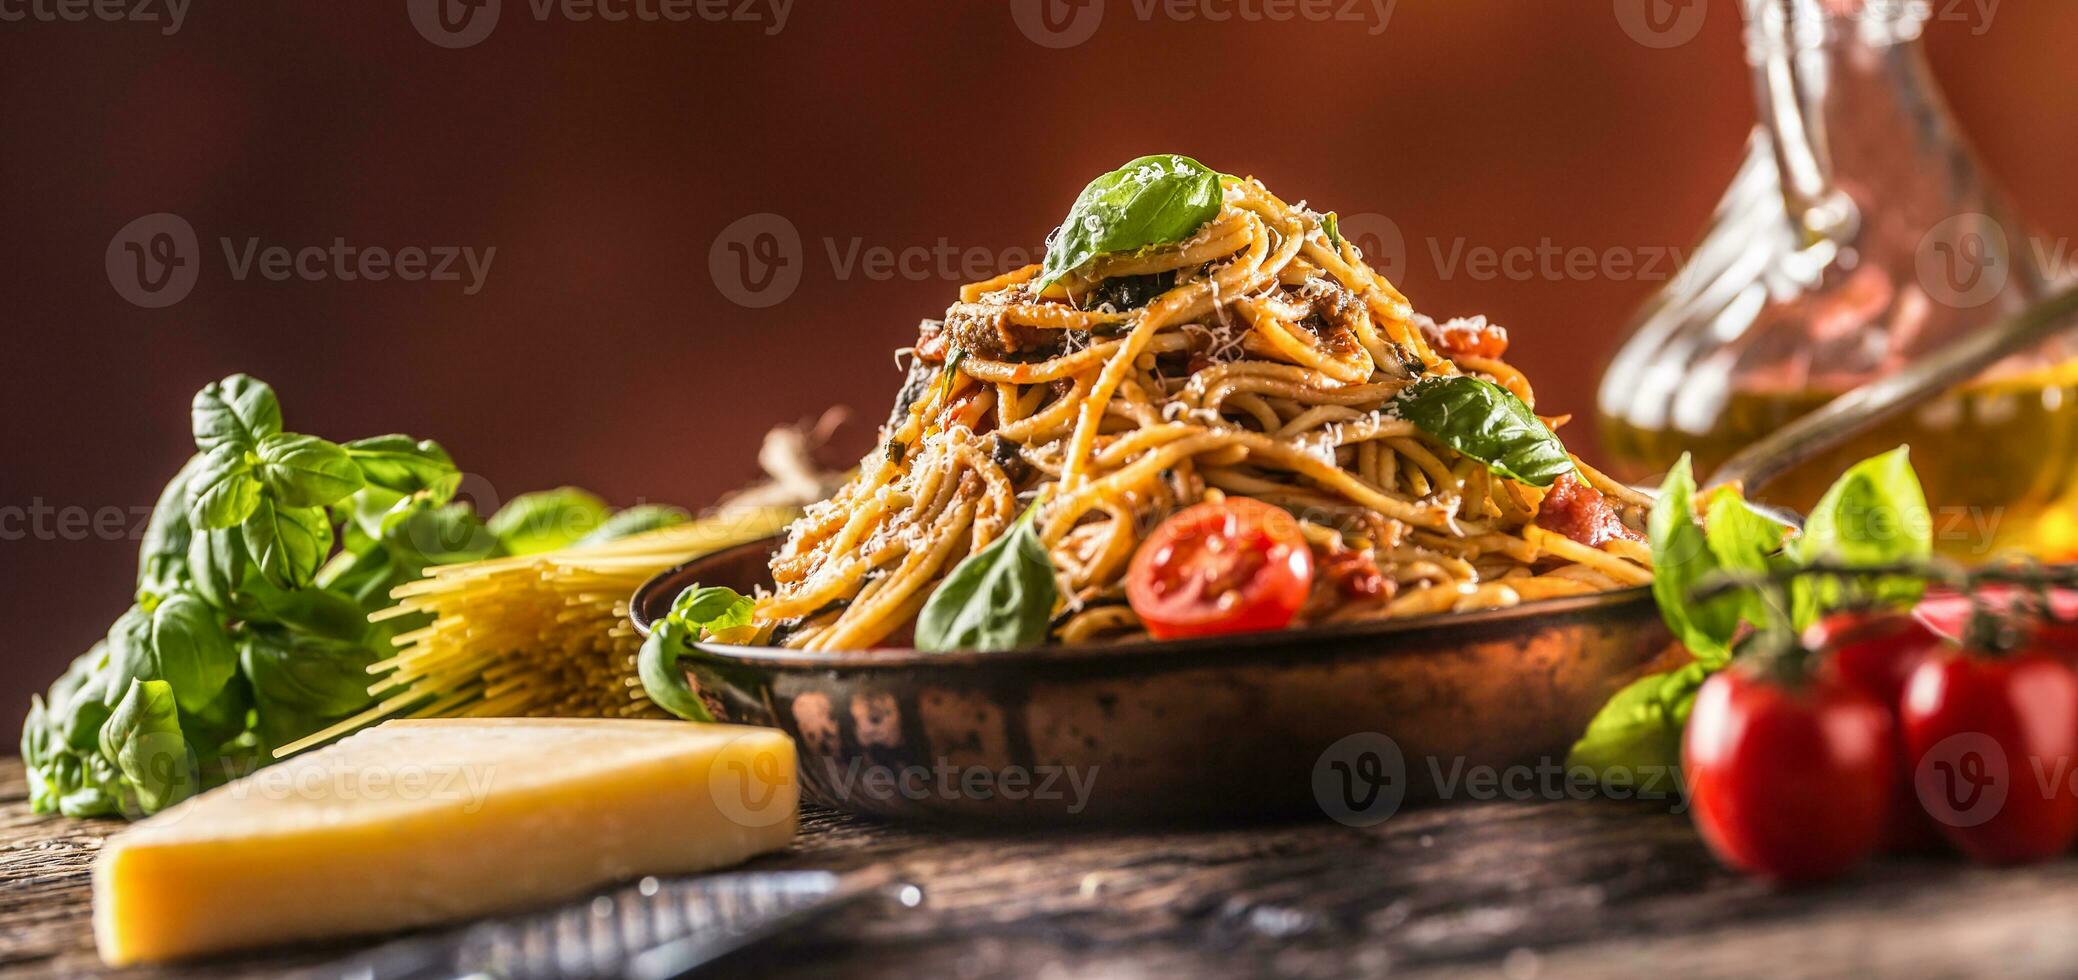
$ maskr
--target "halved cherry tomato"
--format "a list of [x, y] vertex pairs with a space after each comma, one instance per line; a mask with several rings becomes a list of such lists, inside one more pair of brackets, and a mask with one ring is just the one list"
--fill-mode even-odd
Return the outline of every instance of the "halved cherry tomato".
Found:
[[2078, 675], [2054, 656], [2035, 650], [1997, 656], [1968, 651], [1945, 651], [1916, 667], [1907, 684], [1900, 714], [1918, 797], [1945, 837], [1972, 858], [1997, 864], [2045, 859], [2064, 852], [2078, 839], [2078, 787], [2074, 787], [2074, 766], [2078, 766]]
[[[1837, 681], [1861, 691], [1888, 709], [1895, 724], [1905, 684], [1913, 669], [1943, 646], [1943, 638], [1921, 619], [1905, 614], [1852, 611], [1830, 615], [1805, 633], [1805, 645], [1824, 653], [1822, 671]], [[1883, 850], [1895, 853], [1921, 852], [1937, 847], [1941, 835], [1920, 804], [1912, 785], [1911, 770], [1900, 738], [1894, 777], [1893, 802], [1883, 841]]]
[[1898, 753], [1890, 711], [1869, 696], [1828, 676], [1813, 676], [1793, 688], [1743, 662], [1712, 677], [1699, 689], [1684, 737], [1684, 767], [1695, 822], [1706, 843], [1723, 862], [1736, 869], [1782, 882], [1816, 881], [1842, 874], [1878, 850], [1889, 819]]
[[1229, 497], [1221, 501], [1196, 504], [1170, 517], [1142, 544], [1132, 561], [1127, 578], [1127, 599], [1151, 635], [1160, 638], [1176, 638], [1278, 629], [1287, 626], [1308, 597], [1314, 574], [1312, 554], [1293, 516], [1274, 506], [1251, 498]]

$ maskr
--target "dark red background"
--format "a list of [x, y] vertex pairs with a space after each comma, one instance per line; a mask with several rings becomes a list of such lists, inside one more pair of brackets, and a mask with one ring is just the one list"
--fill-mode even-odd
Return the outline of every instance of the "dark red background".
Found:
[[[1711, 0], [1700, 38], [1664, 51], [1627, 36], [1607, 0], [1398, 3], [1383, 35], [1362, 23], [1142, 22], [1128, 0], [1112, 0], [1093, 39], [1064, 51], [1033, 44], [999, 3], [794, 3], [787, 25], [535, 22], [525, 0], [509, 0], [493, 35], [465, 50], [440, 49], [416, 33], [401, 2], [200, 4], [171, 38], [149, 24], [0, 23], [0, 244], [9, 345], [0, 426], [0, 570], [0, 730], [12, 734], [28, 698], [125, 607], [134, 566], [132, 538], [27, 526], [29, 507], [144, 507], [189, 450], [186, 406], [193, 389], [232, 370], [274, 383], [292, 428], [342, 439], [395, 430], [438, 439], [500, 495], [569, 482], [625, 503], [647, 499], [696, 505], [755, 476], [752, 457], [763, 429], [845, 402], [876, 418], [897, 382], [889, 352], [950, 301], [957, 278], [838, 276], [826, 247], [1034, 247], [1088, 178], [1143, 152], [1181, 151], [1325, 208], [1392, 215], [1410, 243], [1405, 290], [1431, 313], [1488, 312], [1510, 326], [1546, 410], [1588, 412], [1595, 377], [1650, 283], [1592, 278], [1443, 279], [1427, 252], [1437, 246], [1647, 248], [1688, 244], [1733, 170], [1752, 119], [1735, 0]], [[2025, 210], [2052, 236], [2078, 227], [2077, 134], [2064, 103], [2078, 81], [2078, 6], [2046, 0], [2005, 0], [1988, 24], [1974, 8], [1937, 0], [1930, 52], [1965, 127]], [[217, 239], [285, 244], [496, 246], [485, 290], [467, 297], [458, 283], [232, 281]], [[166, 310], [138, 309], [116, 295], [102, 264], [111, 236], [138, 215], [179, 213], [202, 237], [203, 276], [191, 296]], [[709, 273], [709, 249], [726, 225], [759, 211], [786, 216], [804, 240], [800, 286], [784, 303], [752, 310], [729, 301]]]

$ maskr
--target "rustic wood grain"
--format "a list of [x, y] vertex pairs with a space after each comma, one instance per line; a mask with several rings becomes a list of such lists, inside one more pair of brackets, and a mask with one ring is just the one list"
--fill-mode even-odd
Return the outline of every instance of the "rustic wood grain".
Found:
[[[1139, 975], [1248, 976], [1464, 975], [1491, 976], [1725, 975], [2069, 976], [2078, 971], [2078, 863], [2068, 861], [2022, 869], [1984, 869], [1939, 857], [1886, 861], [1834, 887], [1784, 893], [1721, 871], [1711, 862], [1684, 817], [1648, 804], [1568, 801], [1467, 804], [1410, 811], [1370, 830], [1319, 822], [1168, 832], [996, 833], [876, 824], [825, 811], [808, 812], [796, 847], [752, 867], [889, 871], [921, 886], [928, 896], [922, 908], [869, 907], [740, 954], [721, 972], [747, 976], [1042, 976]], [[111, 825], [28, 815], [19, 762], [0, 759], [0, 969], [29, 976], [96, 973], [89, 920], [87, 866]], [[138, 976], [260, 976], [317, 963], [356, 947], [346, 944], [231, 958]]]

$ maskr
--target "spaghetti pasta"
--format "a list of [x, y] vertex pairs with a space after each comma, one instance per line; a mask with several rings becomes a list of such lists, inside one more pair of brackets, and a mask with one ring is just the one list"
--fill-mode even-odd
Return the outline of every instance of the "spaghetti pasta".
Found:
[[1035, 265], [964, 287], [942, 320], [925, 321], [904, 390], [880, 437], [852, 479], [795, 523], [772, 565], [776, 589], [758, 598], [754, 615], [761, 642], [830, 651], [906, 642], [919, 610], [956, 564], [999, 538], [1029, 502], [1059, 586], [1048, 640], [1077, 643], [1142, 634], [1124, 584], [1128, 564], [1157, 523], [1192, 504], [1233, 494], [1275, 504], [1298, 518], [1319, 569], [1297, 623], [1456, 612], [1650, 581], [1649, 552], [1637, 544], [1644, 499], [1587, 467], [1539, 486], [1464, 452], [1396, 411], [1402, 395], [1424, 378], [1479, 377], [1531, 403], [1529, 380], [1503, 360], [1507, 335], [1479, 319], [1440, 325], [1414, 313], [1407, 299], [1335, 231], [1332, 217], [1283, 202], [1256, 180], [1221, 176], [1217, 214], [1181, 240], [1098, 257], [1068, 274], [1048, 277]]

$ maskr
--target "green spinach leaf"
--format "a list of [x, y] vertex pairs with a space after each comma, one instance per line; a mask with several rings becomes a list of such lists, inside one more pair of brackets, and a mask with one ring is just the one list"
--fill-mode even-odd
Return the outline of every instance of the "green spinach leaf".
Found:
[[364, 482], [360, 468], [343, 447], [314, 436], [278, 432], [265, 437], [257, 444], [255, 474], [278, 505], [293, 507], [320, 507], [341, 499], [360, 489]]
[[254, 449], [264, 437], [282, 431], [282, 415], [274, 393], [268, 385], [242, 374], [236, 374], [206, 386], [194, 396], [191, 412], [193, 434], [197, 447], [206, 452], [229, 445], [242, 451]]
[[1042, 290], [1082, 268], [1099, 256], [1184, 241], [1217, 215], [1224, 199], [1219, 174], [1190, 158], [1172, 154], [1140, 157], [1086, 185], [1063, 222], [1051, 237], [1036, 288]]
[[1033, 503], [999, 539], [961, 561], [938, 586], [921, 610], [915, 631], [918, 648], [934, 652], [961, 650], [1006, 650], [1036, 644], [1044, 640], [1059, 593], [1054, 565], [1036, 528], [1037, 502]]
[[1505, 388], [1482, 379], [1459, 375], [1425, 378], [1403, 390], [1392, 405], [1394, 412], [1459, 452], [1487, 464], [1494, 474], [1536, 487], [1548, 487], [1560, 476], [1577, 470], [1556, 434], [1525, 404]]

